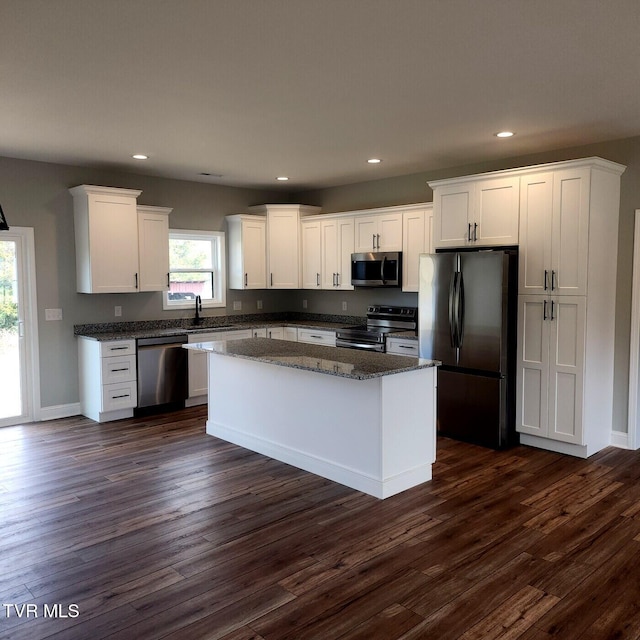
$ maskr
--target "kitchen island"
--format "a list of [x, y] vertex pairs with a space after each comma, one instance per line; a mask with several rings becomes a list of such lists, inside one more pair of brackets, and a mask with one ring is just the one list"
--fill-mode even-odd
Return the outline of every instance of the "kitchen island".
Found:
[[432, 479], [436, 437], [436, 386], [438, 362], [429, 360], [356, 350], [257, 338], [243, 340], [217, 341], [184, 345], [184, 348], [208, 352], [209, 383], [207, 433], [382, 499]]

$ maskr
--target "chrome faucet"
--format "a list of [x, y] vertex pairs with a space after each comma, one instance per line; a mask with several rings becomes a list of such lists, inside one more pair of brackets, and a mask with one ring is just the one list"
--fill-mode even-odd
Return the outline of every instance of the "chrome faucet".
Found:
[[194, 324], [196, 324], [197, 325], [201, 323], [202, 319], [200, 315], [201, 310], [202, 312], [202, 307], [201, 296], [197, 295], [195, 299], [195, 313]]

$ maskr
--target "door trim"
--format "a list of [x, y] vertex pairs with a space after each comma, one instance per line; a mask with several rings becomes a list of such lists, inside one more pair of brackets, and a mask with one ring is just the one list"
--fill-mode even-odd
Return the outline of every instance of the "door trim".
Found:
[[34, 229], [30, 227], [16, 227], [12, 226], [9, 230], [0, 234], [0, 239], [16, 241], [20, 246], [20, 258], [17, 262], [17, 266], [20, 288], [19, 319], [24, 323], [25, 347], [24, 359], [25, 371], [21, 372], [23, 385], [23, 407], [24, 413], [16, 419], [10, 418], [0, 421], [0, 426], [7, 426], [24, 422], [37, 421], [41, 420], [40, 390], [39, 351], [36, 281]]
[[640, 424], [639, 420], [640, 382], [640, 271], [640, 209], [635, 209], [635, 216], [632, 287], [631, 314], [630, 349], [629, 382], [628, 427], [628, 449], [640, 449]]

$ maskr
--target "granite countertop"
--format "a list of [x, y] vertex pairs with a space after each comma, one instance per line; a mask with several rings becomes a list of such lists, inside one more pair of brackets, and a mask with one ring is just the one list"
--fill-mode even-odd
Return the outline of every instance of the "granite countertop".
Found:
[[342, 377], [361, 380], [369, 379], [432, 367], [440, 365], [438, 361], [361, 350], [268, 339], [264, 338], [252, 338], [241, 340], [215, 341], [182, 345], [187, 349], [211, 352], [223, 355], [262, 362]]
[[255, 329], [265, 327], [286, 326], [308, 328], [334, 331], [351, 324], [357, 323], [357, 319], [345, 318], [345, 321], [338, 321], [319, 319], [301, 319], [289, 320], [267, 319], [245, 319], [228, 322], [229, 318], [215, 324], [208, 324], [211, 319], [205, 318], [202, 325], [194, 325], [191, 320], [185, 325], [163, 326], [161, 322], [119, 323], [92, 325], [77, 325], [74, 332], [76, 336], [102, 341], [134, 339], [164, 336], [179, 336], [203, 333], [212, 333], [230, 330]]

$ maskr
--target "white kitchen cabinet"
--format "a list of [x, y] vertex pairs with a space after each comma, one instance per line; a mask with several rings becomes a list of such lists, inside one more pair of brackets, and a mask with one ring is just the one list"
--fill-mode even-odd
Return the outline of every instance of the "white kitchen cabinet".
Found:
[[297, 341], [300, 342], [312, 344], [321, 344], [335, 347], [336, 339], [335, 331], [301, 328], [299, 327], [297, 331]]
[[402, 230], [402, 211], [395, 210], [369, 215], [359, 215], [354, 217], [355, 231], [355, 252], [386, 251], [401, 251], [403, 239]]
[[433, 206], [425, 205], [419, 208], [403, 211], [403, 277], [402, 290], [406, 292], [417, 292], [419, 288], [419, 257], [421, 253], [433, 253], [432, 240]]
[[267, 288], [282, 289], [300, 289], [301, 277], [300, 250], [300, 218], [320, 212], [320, 208], [303, 205], [274, 205], [270, 204], [250, 207], [251, 213], [265, 215], [267, 222], [266, 257], [267, 261]]
[[519, 176], [512, 176], [490, 178], [475, 176], [428, 183], [433, 190], [434, 239], [433, 244], [434, 248], [460, 248], [470, 246], [506, 246], [518, 244], [519, 214]]
[[284, 327], [266, 327], [267, 338], [272, 339], [284, 340], [285, 338], [284, 331]]
[[386, 353], [413, 357], [419, 357], [419, 344], [417, 339], [388, 336], [386, 342]]
[[283, 332], [284, 340], [296, 342], [298, 341], [298, 331], [297, 327], [283, 326]]
[[69, 190], [73, 197], [75, 236], [77, 291], [81, 293], [122, 293], [137, 292], [139, 283], [139, 260], [137, 198], [142, 191], [88, 185], [80, 185]]
[[302, 279], [301, 286], [305, 289], [319, 289], [323, 286], [321, 280], [322, 273], [321, 221], [317, 218], [305, 219], [300, 222], [302, 247]]
[[583, 415], [586, 314], [586, 298], [582, 296], [563, 297], [559, 296], [548, 297], [529, 295], [519, 296], [519, 331], [517, 404], [518, 432], [578, 445], [584, 445]]
[[617, 252], [620, 182], [623, 166], [596, 157], [527, 168], [521, 175], [521, 224], [520, 235], [517, 397], [516, 427], [522, 443], [578, 456], [586, 457], [610, 445], [612, 432]]
[[586, 295], [587, 287], [591, 168], [587, 167], [578, 167], [524, 176], [521, 181], [521, 207], [519, 285], [519, 293], [542, 294], [549, 292], [555, 295]]
[[342, 290], [353, 290], [351, 283], [351, 255], [354, 251], [354, 219], [350, 217], [337, 217], [330, 220], [321, 221], [321, 284], [323, 289]]
[[136, 340], [99, 341], [78, 336], [79, 389], [81, 413], [99, 423], [133, 416], [133, 410], [137, 404]]
[[[208, 384], [207, 353], [189, 349], [188, 352], [189, 397], [185, 404], [191, 406], [198, 404], [203, 404], [207, 402]], [[215, 332], [189, 333], [187, 342], [192, 343], [206, 342], [220, 340], [244, 339], [252, 337], [252, 333], [250, 329], [237, 329], [235, 330], [223, 330]]]
[[302, 250], [302, 288], [311, 289], [342, 290], [352, 290], [350, 273], [351, 263], [351, 255], [354, 250], [354, 219], [349, 216], [324, 217], [315, 216], [301, 221]]
[[253, 328], [251, 331], [251, 336], [255, 338], [266, 338], [267, 336], [267, 328], [265, 327], [260, 327], [258, 328]]
[[169, 223], [168, 218], [172, 208], [137, 205], [138, 229], [139, 279], [139, 291], [169, 291]]
[[265, 216], [242, 214], [226, 216], [228, 233], [229, 263], [229, 289], [267, 289], [266, 234], [267, 222]]

